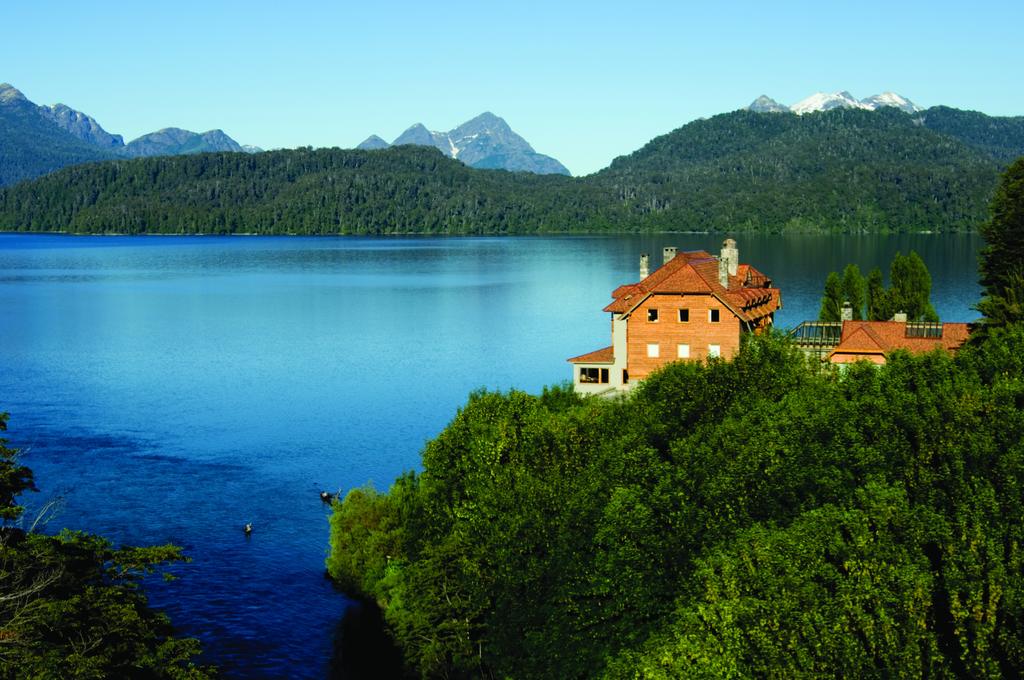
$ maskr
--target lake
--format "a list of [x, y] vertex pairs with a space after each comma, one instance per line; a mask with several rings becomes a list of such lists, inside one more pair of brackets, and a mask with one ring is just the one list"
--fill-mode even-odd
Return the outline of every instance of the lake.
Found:
[[[349, 602], [323, 577], [329, 514], [317, 494], [372, 483], [383, 490], [402, 471], [417, 467], [422, 444], [441, 430], [474, 388], [529, 390], [571, 378], [565, 359], [609, 344], [609, 318], [602, 311], [616, 285], [636, 280], [639, 254], [649, 253], [655, 266], [665, 245], [719, 252], [722, 235], [485, 238], [105, 237], [0, 234], [0, 409], [11, 412], [9, 437], [35, 472], [41, 492], [24, 499], [31, 510], [57, 494], [65, 498], [64, 509], [47, 530], [69, 527], [103, 533], [120, 544], [179, 543], [193, 561], [174, 570], [181, 579], [167, 584], [153, 580], [146, 591], [183, 632], [201, 638], [209, 661], [221, 665], [226, 677], [324, 677], [328, 671], [334, 630]], [[982, 242], [977, 235], [739, 237], [740, 261], [761, 268], [782, 290], [781, 327], [816, 317], [825, 276], [850, 262], [886, 270], [895, 251], [917, 250], [932, 272], [934, 306], [945, 321], [976, 319], [976, 258]], [[249, 539], [241, 531], [246, 521], [255, 526]]]

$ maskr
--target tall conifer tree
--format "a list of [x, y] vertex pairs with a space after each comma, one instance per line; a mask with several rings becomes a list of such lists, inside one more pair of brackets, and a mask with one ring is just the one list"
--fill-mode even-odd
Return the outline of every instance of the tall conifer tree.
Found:
[[981, 254], [980, 265], [980, 281], [984, 289], [984, 297], [977, 307], [984, 317], [977, 336], [985, 337], [989, 328], [1003, 326], [1024, 321], [1024, 158], [1020, 158], [1004, 173], [991, 205], [991, 219], [980, 228], [987, 243]]

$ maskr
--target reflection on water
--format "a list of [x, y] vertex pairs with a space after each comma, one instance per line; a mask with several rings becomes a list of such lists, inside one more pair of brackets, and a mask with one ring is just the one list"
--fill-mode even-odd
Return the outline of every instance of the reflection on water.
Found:
[[[607, 344], [610, 330], [603, 309], [616, 285], [635, 280], [641, 251], [659, 259], [662, 245], [717, 251], [723, 237], [703, 235], [452, 239], [87, 237], [0, 235], [0, 410], [11, 411], [11, 437], [36, 473], [42, 490], [34, 504], [60, 490], [67, 493], [66, 509], [55, 525], [92, 530], [126, 543], [180, 543], [194, 561], [176, 568], [180, 581], [150, 584], [149, 593], [185, 632], [202, 638], [209, 658], [237, 677], [322, 677], [328, 673], [334, 630], [349, 603], [323, 577], [328, 512], [317, 492], [373, 483], [381, 489], [403, 470], [418, 466], [420, 447], [451, 419], [469, 391], [480, 387], [534, 390], [570, 378], [565, 359]], [[920, 252], [932, 272], [934, 305], [945, 320], [974, 319], [977, 236], [742, 237], [739, 256], [768, 274], [783, 290], [784, 307], [776, 322], [789, 327], [816, 315], [825, 275], [853, 261], [864, 271], [888, 264], [896, 250]], [[241, 529], [247, 521], [255, 526], [248, 540]]]

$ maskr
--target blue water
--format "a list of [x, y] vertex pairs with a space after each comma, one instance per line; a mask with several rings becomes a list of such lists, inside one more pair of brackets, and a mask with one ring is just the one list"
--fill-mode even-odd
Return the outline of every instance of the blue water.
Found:
[[[440, 432], [472, 389], [517, 387], [532, 392], [570, 377], [565, 358], [608, 345], [610, 326], [602, 309], [615, 285], [634, 280], [641, 251], [659, 259], [662, 245], [718, 250], [722, 237], [702, 235], [557, 238], [395, 238], [93, 237], [0, 235], [0, 410], [11, 411], [10, 436], [35, 471], [41, 492], [26, 500], [31, 508], [62, 494], [66, 505], [47, 530], [72, 527], [103, 533], [117, 542], [141, 544], [172, 542], [184, 547], [192, 562], [174, 569], [181, 579], [146, 587], [154, 603], [164, 608], [182, 632], [202, 639], [208, 661], [221, 665], [227, 677], [323, 677], [328, 670], [334, 629], [349, 602], [322, 577], [328, 536], [327, 511], [317, 492], [372, 483], [383, 489], [401, 471], [417, 467], [423, 442]], [[789, 326], [816, 315], [825, 274], [849, 262], [886, 268], [895, 250], [917, 249], [932, 271], [935, 306], [946, 321], [975, 319], [977, 236], [741, 238], [740, 257], [773, 276], [785, 299], [776, 323]], [[255, 525], [250, 539], [241, 532], [245, 521]]]

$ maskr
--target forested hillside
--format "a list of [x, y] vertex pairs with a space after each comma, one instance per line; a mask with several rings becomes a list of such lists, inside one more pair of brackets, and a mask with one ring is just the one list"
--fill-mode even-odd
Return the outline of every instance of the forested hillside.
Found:
[[783, 113], [769, 114], [739, 111], [697, 121], [656, 139], [629, 156], [619, 158], [593, 179], [614, 190], [616, 198], [630, 206], [632, 214], [644, 214], [646, 226], [667, 229], [677, 224], [701, 224], [715, 230], [889, 231], [962, 230], [981, 221], [998, 173], [998, 164], [986, 155], [951, 136], [939, 135], [914, 123], [910, 116], [892, 108], [873, 111], [842, 109], [800, 116]]
[[407, 146], [382, 150], [294, 149], [247, 156], [226, 153], [112, 162], [68, 168], [35, 181], [0, 190], [0, 230], [135, 233], [300, 233], [309, 234], [476, 233], [505, 234], [614, 231], [855, 232], [964, 231], [982, 221], [998, 175], [1015, 142], [1013, 130], [991, 136], [975, 125], [945, 123], [948, 134], [937, 132], [897, 109], [870, 111], [840, 109], [807, 115], [739, 111], [696, 121], [657, 139], [595, 175], [577, 178], [470, 169], [434, 150]]
[[998, 160], [1008, 163], [1024, 154], [1024, 116], [1006, 117], [992, 117], [976, 111], [966, 111], [938, 105], [914, 116], [914, 120], [920, 120], [925, 127], [936, 132], [954, 137], [975, 148], [982, 150]]
[[475, 170], [428, 147], [404, 146], [378, 151], [327, 149], [300, 149], [249, 155], [226, 153], [140, 159], [69, 168], [37, 181], [0, 191], [0, 228], [15, 230], [138, 233], [339, 233], [362, 234], [415, 233], [522, 233], [565, 230], [582, 225], [608, 226], [600, 214], [601, 194], [597, 189], [566, 177]]

